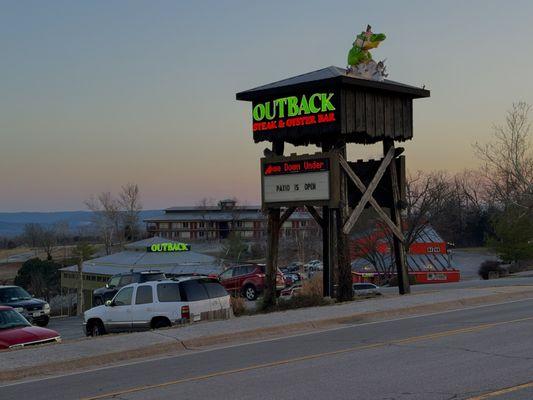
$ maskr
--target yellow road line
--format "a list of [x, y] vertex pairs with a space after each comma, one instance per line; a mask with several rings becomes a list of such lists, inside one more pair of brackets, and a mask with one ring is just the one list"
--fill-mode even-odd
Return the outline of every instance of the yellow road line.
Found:
[[[533, 316], [506, 321], [482, 324], [470, 327], [445, 331], [424, 335], [364, 345], [357, 346], [333, 351], [292, 358], [283, 360], [260, 364], [234, 369], [221, 371], [208, 374], [174, 380], [156, 384], [139, 386], [131, 388], [84, 398], [81, 400], [97, 400], [139, 392], [152, 389], [160, 388], [217, 377], [255, 370], [294, 363], [357, 351], [376, 348], [394, 344], [404, 344], [426, 340], [440, 338], [465, 333], [469, 333], [494, 327], [509, 324], [533, 320]], [[475, 397], [468, 400], [481, 400], [489, 397]]]
[[485, 394], [469, 398], [469, 399], [466, 400], [482, 400], [491, 398], [497, 396], [518, 391], [524, 389], [533, 387], [533, 381], [531, 382], [530, 382], [514, 386], [486, 393]]

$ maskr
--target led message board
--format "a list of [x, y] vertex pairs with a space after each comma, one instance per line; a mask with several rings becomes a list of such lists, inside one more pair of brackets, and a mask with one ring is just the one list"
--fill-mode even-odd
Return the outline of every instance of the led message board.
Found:
[[337, 186], [333, 182], [338, 175], [338, 170], [335, 155], [328, 153], [319, 153], [315, 155], [263, 158], [261, 161], [262, 195], [263, 205], [277, 205], [282, 206], [304, 204], [326, 205], [338, 200]]

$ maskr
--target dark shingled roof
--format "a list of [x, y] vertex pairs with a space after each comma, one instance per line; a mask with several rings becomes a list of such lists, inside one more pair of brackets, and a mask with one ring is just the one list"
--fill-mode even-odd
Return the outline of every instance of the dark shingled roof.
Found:
[[342, 84], [353, 85], [387, 91], [391, 91], [404, 93], [414, 98], [430, 97], [430, 91], [421, 88], [389, 80], [385, 80], [382, 82], [359, 78], [353, 76], [346, 73], [346, 69], [334, 66], [330, 66], [321, 69], [292, 77], [240, 92], [236, 96], [237, 100], [243, 100], [252, 101], [257, 98], [279, 91], [286, 87], [303, 86], [307, 86], [314, 82], [334, 80]]

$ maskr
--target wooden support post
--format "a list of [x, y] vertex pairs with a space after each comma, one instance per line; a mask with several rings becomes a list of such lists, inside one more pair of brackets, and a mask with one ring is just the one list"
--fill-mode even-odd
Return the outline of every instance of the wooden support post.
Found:
[[[335, 215], [337, 266], [337, 287], [336, 298], [340, 301], [349, 301], [353, 299], [352, 277], [348, 243], [349, 242], [348, 233], [343, 229], [348, 218], [348, 184], [346, 174], [340, 174], [340, 201], [339, 208], [335, 210]], [[346, 159], [346, 146], [344, 143], [338, 150], [342, 158]]]
[[322, 228], [323, 250], [323, 297], [331, 297], [332, 293], [331, 280], [331, 233], [330, 215], [330, 211], [329, 207], [325, 206], [322, 209], [322, 222], [321, 226]]
[[280, 208], [269, 208], [267, 211], [268, 216], [267, 223], [267, 259], [265, 283], [264, 302], [264, 307], [266, 308], [273, 307], [276, 303], [276, 277], [278, 258], [279, 241], [280, 219]]
[[[404, 239], [401, 239], [395, 235], [393, 235], [393, 248], [398, 280], [399, 293], [401, 295], [410, 293], [410, 288], [408, 272], [408, 268], [406, 262], [406, 258], [404, 244]], [[393, 221], [400, 230], [402, 229], [402, 219], [400, 205], [400, 192], [398, 184], [398, 177], [397, 172], [396, 163], [394, 160], [390, 163], [389, 168], [391, 179], [393, 200], [391, 210], [391, 217]], [[394, 141], [389, 139], [383, 142], [384, 150], [384, 155], [391, 150], [389, 149], [394, 149]]]

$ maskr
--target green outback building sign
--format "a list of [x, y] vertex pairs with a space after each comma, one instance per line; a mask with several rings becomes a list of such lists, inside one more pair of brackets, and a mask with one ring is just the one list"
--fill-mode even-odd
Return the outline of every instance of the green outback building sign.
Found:
[[173, 252], [190, 251], [190, 245], [183, 243], [179, 243], [169, 242], [167, 243], [163, 243], [151, 244], [153, 245], [147, 247], [147, 252]]
[[335, 109], [335, 93], [327, 92], [318, 92], [309, 95], [291, 96], [283, 97], [268, 101], [254, 104], [253, 109], [253, 131], [255, 132], [297, 127], [336, 122]]

